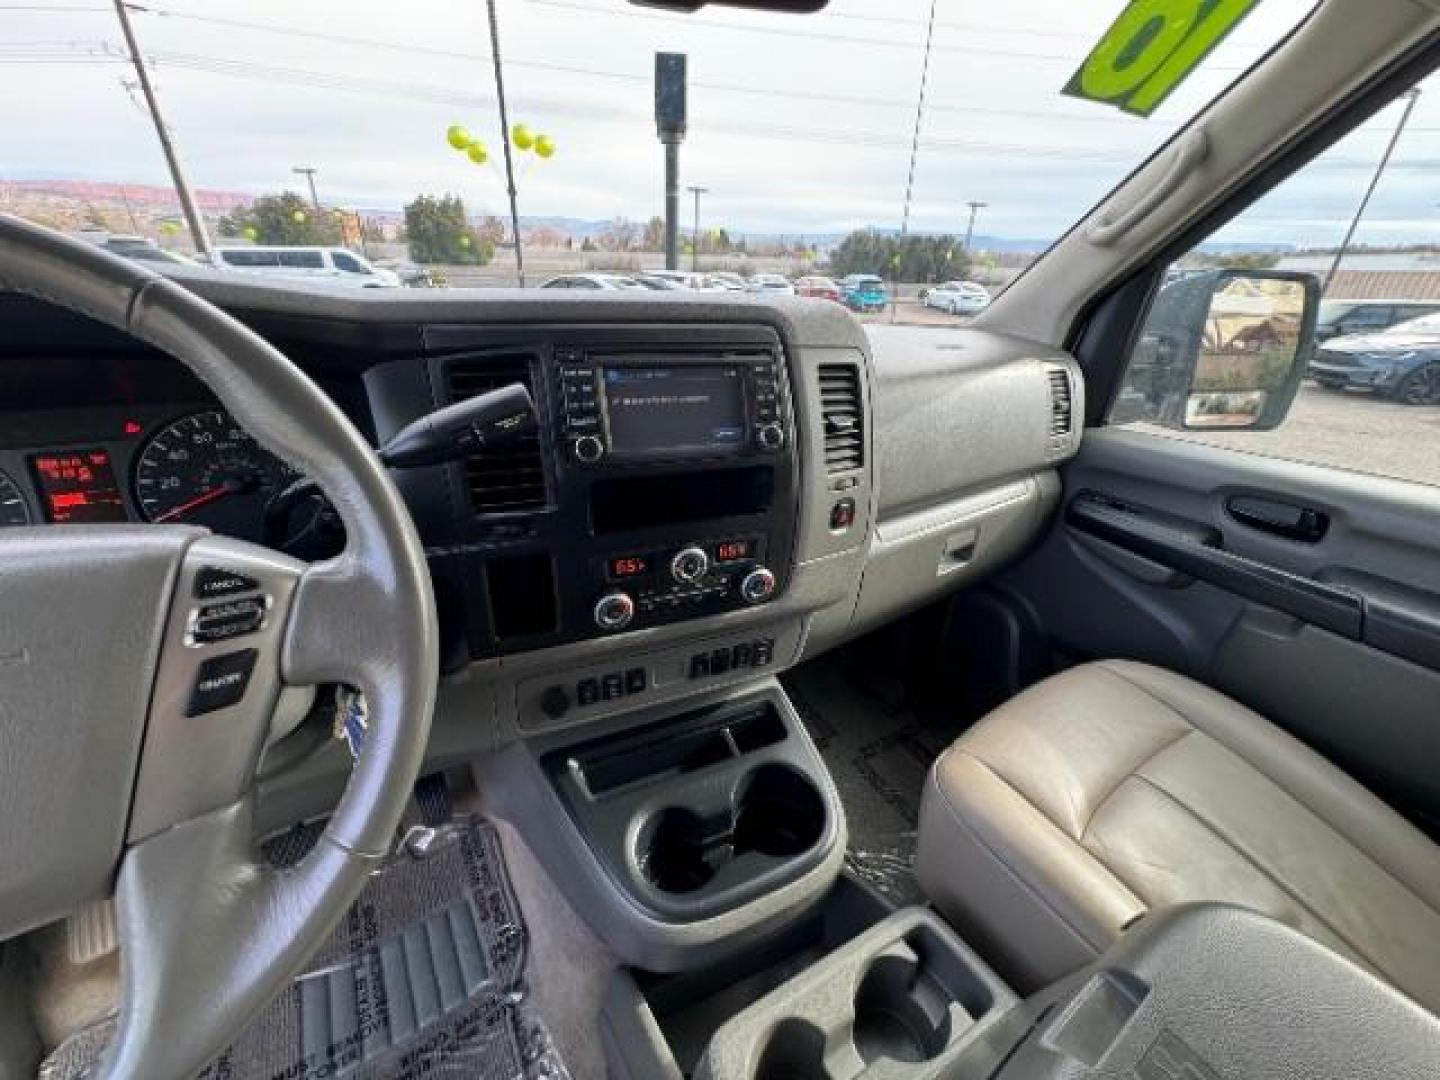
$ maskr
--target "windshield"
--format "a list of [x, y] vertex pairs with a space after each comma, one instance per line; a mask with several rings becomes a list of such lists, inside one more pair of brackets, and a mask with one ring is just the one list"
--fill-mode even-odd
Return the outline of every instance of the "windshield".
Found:
[[1383, 332], [1388, 335], [1400, 336], [1409, 335], [1431, 335], [1440, 334], [1440, 314], [1431, 314], [1403, 322]]
[[[690, 17], [611, 0], [497, 0], [521, 243], [530, 288], [563, 274], [649, 272], [666, 266], [664, 156], [654, 117], [656, 53], [685, 55], [688, 111], [678, 152], [679, 224], [674, 265], [744, 284], [758, 274], [880, 275], [892, 294], [890, 316], [952, 324], [965, 317], [921, 304], [920, 293], [943, 281], [973, 280], [998, 293], [1103, 195], [1302, 20], [1314, 0], [1265, 0], [1147, 117], [1062, 92], [1124, 8], [1124, 1], [833, 0], [822, 14], [801, 17], [712, 7]], [[404, 284], [517, 286], [519, 279], [485, 3], [480, 0], [343, 0], [158, 1], [126, 8], [137, 46], [204, 226], [216, 245], [342, 246], [360, 255], [436, 268]], [[7, 43], [0, 62], [7, 111], [0, 208], [68, 230], [105, 230], [150, 238], [166, 249], [192, 254], [196, 247], [114, 7], [93, 3], [0, 7]]]

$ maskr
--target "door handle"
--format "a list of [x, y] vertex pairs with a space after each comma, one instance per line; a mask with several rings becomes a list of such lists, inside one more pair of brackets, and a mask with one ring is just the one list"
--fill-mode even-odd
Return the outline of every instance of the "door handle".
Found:
[[1329, 516], [1322, 511], [1276, 499], [1236, 495], [1226, 500], [1226, 510], [1237, 523], [1252, 529], [1301, 543], [1318, 544], [1327, 534], [1330, 522]]

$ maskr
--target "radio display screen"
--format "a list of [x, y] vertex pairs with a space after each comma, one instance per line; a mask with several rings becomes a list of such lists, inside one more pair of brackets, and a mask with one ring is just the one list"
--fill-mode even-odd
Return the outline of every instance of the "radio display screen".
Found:
[[669, 451], [731, 453], [743, 450], [746, 437], [746, 419], [743, 366], [719, 364], [715, 365], [629, 366], [605, 367], [603, 376], [611, 449], [616, 454], [642, 455]]

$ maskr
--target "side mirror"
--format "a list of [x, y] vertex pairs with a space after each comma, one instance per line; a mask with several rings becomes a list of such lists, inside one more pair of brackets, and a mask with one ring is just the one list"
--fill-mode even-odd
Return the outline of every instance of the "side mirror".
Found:
[[1320, 294], [1319, 280], [1311, 274], [1264, 270], [1220, 270], [1195, 273], [1166, 284], [1158, 293], [1134, 349], [1121, 394], [1112, 413], [1111, 422], [1143, 420], [1176, 429], [1270, 430], [1279, 425], [1288, 413], [1313, 355]]

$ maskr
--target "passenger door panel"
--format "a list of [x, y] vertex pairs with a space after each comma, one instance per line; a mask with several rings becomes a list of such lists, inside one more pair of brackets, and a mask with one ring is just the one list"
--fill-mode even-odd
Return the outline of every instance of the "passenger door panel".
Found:
[[1080, 657], [1127, 656], [1179, 670], [1225, 692], [1290, 730], [1391, 800], [1440, 822], [1440, 616], [1440, 490], [1116, 428], [1088, 433], [1079, 456], [1065, 471], [1064, 510], [1043, 547], [999, 582], [1024, 600], [1037, 624], [1062, 651]]

